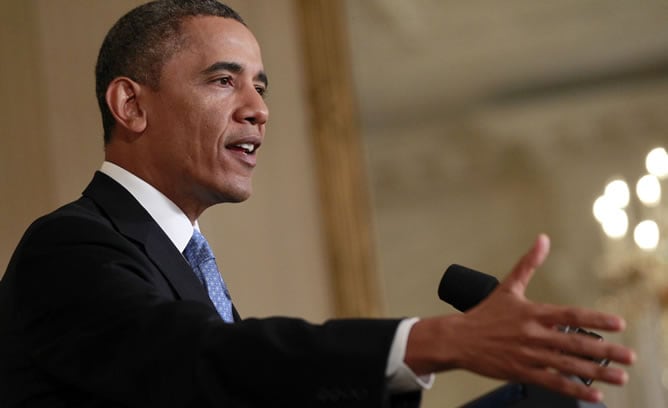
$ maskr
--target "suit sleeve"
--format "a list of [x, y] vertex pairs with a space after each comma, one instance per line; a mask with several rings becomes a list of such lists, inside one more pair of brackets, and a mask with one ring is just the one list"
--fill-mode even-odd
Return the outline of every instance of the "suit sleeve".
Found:
[[415, 407], [420, 393], [393, 397], [386, 392], [384, 372], [390, 346], [398, 320], [333, 320], [318, 326], [290, 318], [249, 319], [233, 324], [224, 324], [213, 309], [203, 303], [175, 299], [157, 267], [141, 251], [141, 245], [128, 241], [106, 223], [83, 217], [57, 217], [33, 226], [21, 244], [10, 267], [12, 291], [23, 351], [48, 381], [53, 391], [79, 399], [131, 407], [165, 406], [176, 407], [264, 407], [268, 406], [313, 407]]

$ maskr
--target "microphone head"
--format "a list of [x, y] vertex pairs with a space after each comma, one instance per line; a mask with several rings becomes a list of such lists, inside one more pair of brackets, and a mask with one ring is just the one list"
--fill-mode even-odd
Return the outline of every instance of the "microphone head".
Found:
[[439, 298], [454, 307], [460, 311], [465, 312], [479, 303], [491, 293], [495, 289], [499, 282], [495, 277], [457, 264], [452, 264], [445, 272], [441, 280], [438, 291]]

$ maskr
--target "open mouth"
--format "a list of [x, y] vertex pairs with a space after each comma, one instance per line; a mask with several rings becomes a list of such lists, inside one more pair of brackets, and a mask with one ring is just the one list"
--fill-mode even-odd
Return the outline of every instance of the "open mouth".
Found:
[[249, 155], [255, 154], [256, 150], [260, 146], [253, 143], [241, 143], [239, 144], [231, 145], [229, 148], [232, 150], [240, 151], [245, 153]]

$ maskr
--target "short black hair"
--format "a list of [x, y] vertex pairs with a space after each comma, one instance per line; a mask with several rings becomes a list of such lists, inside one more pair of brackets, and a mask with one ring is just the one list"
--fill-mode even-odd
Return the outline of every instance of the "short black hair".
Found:
[[245, 25], [240, 15], [229, 7], [215, 0], [158, 0], [144, 4], [132, 10], [119, 19], [106, 35], [99, 52], [95, 70], [96, 94], [102, 118], [105, 145], [110, 142], [112, 129], [115, 125], [115, 120], [106, 102], [105, 95], [109, 85], [116, 77], [125, 76], [139, 83], [158, 89], [162, 69], [167, 60], [185, 44], [181, 34], [182, 23], [188, 18], [198, 16], [215, 16], [233, 19]]

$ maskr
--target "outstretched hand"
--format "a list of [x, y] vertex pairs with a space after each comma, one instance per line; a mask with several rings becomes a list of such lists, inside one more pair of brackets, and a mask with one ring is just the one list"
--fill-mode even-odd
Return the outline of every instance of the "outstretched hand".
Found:
[[406, 364], [418, 374], [422, 374], [460, 368], [498, 379], [531, 383], [587, 401], [601, 401], [602, 393], [594, 387], [589, 387], [568, 377], [574, 375], [619, 385], [624, 384], [628, 378], [625, 371], [617, 367], [601, 367], [595, 362], [579, 356], [586, 356], [629, 365], [635, 360], [634, 352], [626, 347], [587, 336], [564, 333], [557, 330], [557, 326], [573, 326], [603, 331], [622, 331], [626, 323], [620, 317], [587, 309], [535, 303], [525, 298], [525, 291], [537, 267], [541, 265], [549, 253], [549, 238], [540, 234], [532, 247], [518, 262], [508, 277], [480, 304], [466, 313], [423, 319], [416, 323], [410, 333], [405, 359]]

